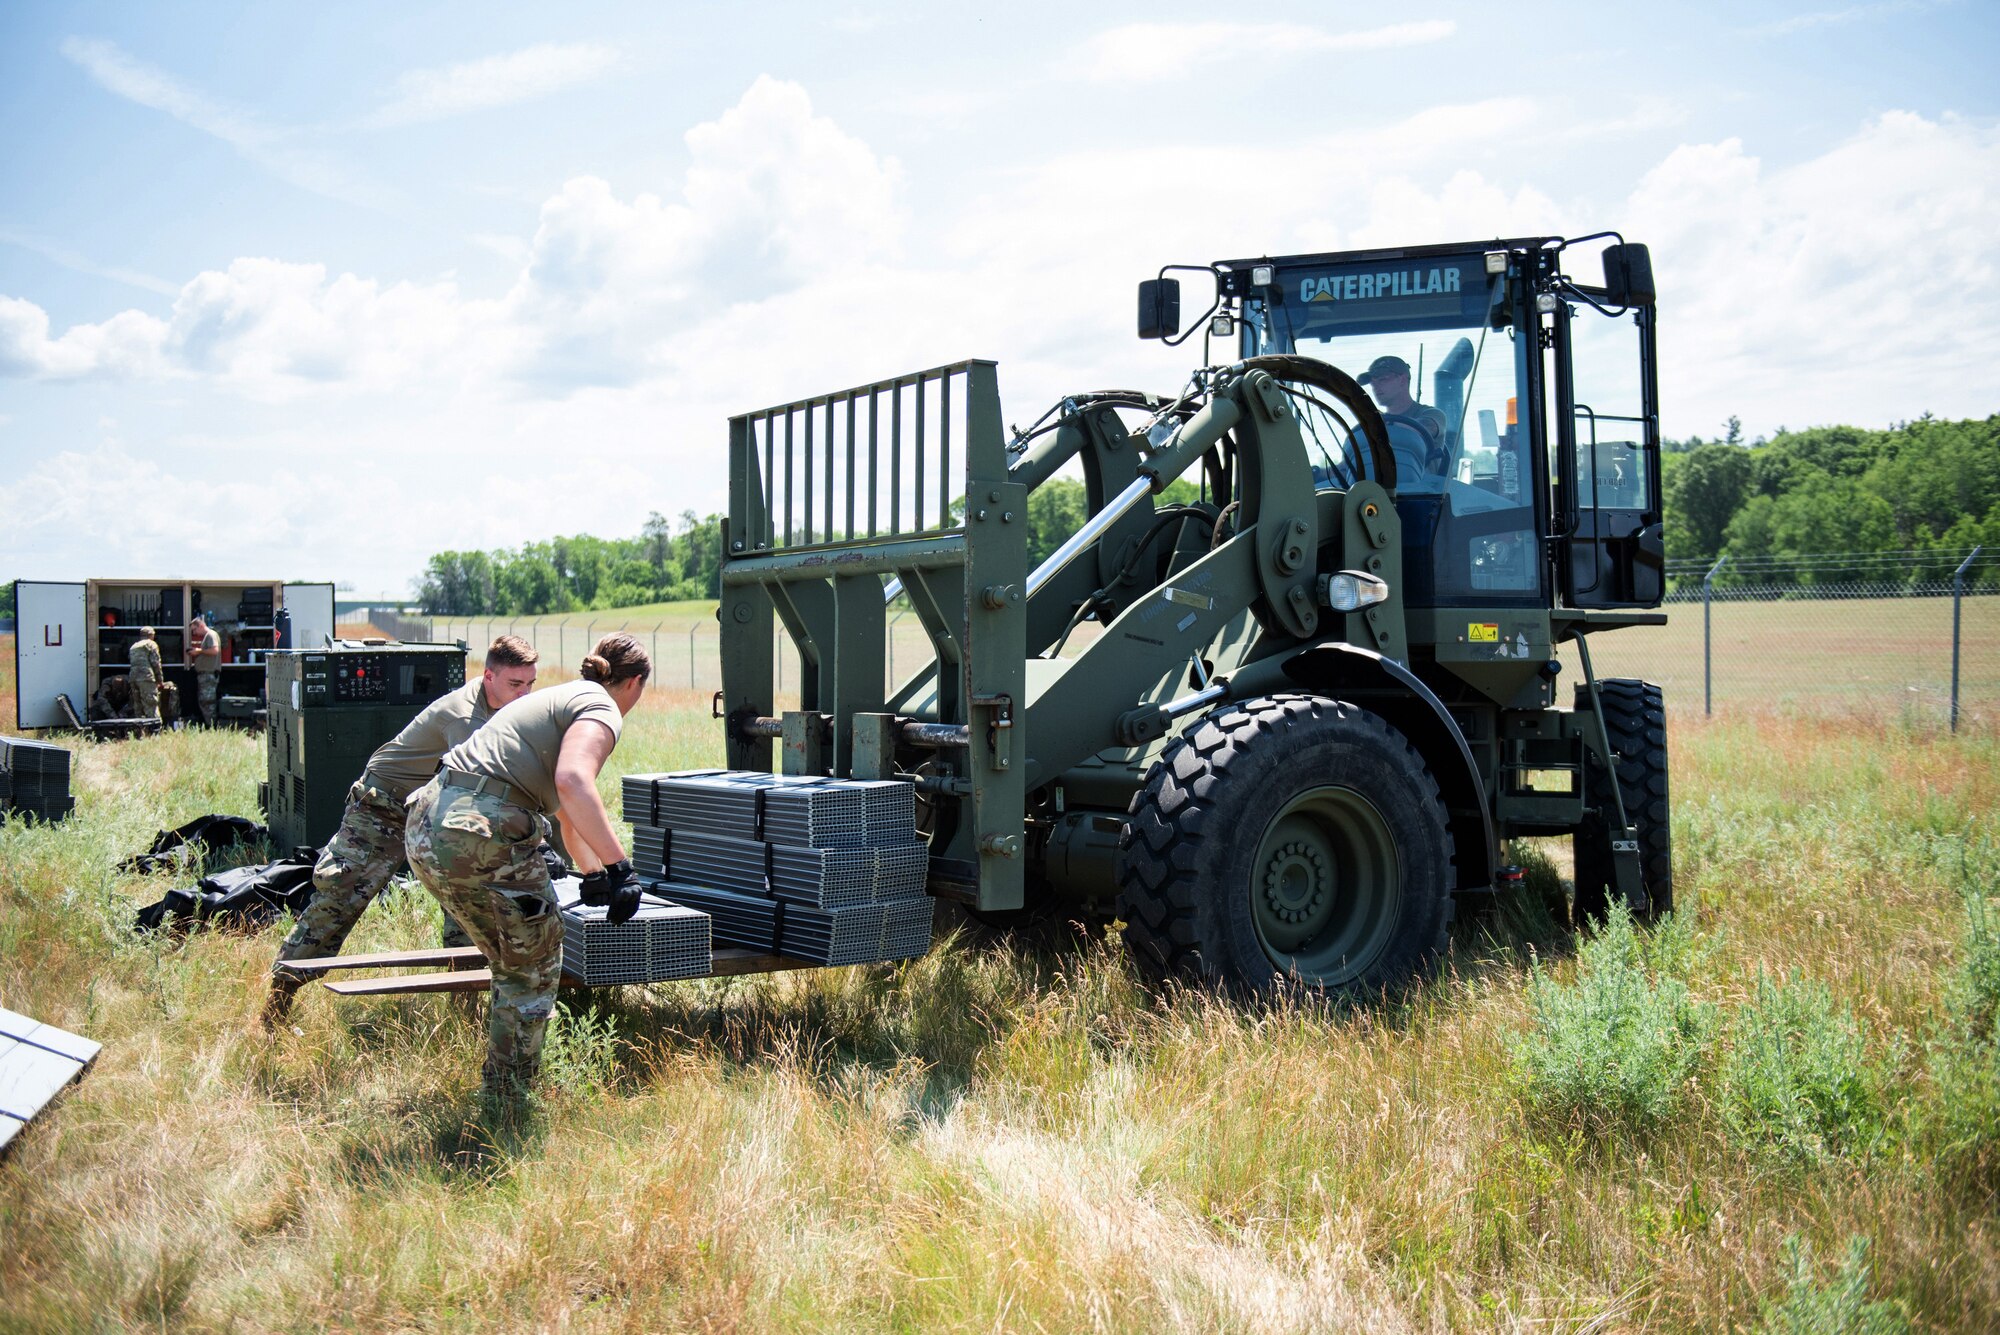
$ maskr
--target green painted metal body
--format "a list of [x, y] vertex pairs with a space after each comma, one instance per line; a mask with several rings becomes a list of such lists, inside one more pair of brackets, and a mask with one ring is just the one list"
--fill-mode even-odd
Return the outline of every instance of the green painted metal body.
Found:
[[[1566, 294], [1591, 294], [1560, 274], [1546, 238], [1458, 247], [1231, 262], [1217, 268], [1223, 299], [1244, 330], [1243, 364], [1208, 369], [1197, 402], [1123, 395], [1066, 404], [1048, 429], [1008, 441], [992, 362], [968, 361], [739, 416], [730, 423], [731, 506], [723, 538], [721, 645], [730, 766], [769, 770], [776, 739], [787, 771], [904, 778], [918, 785], [932, 844], [932, 892], [1000, 912], [1045, 896], [1100, 903], [1112, 896], [1118, 823], [1160, 749], [1204, 711], [1172, 707], [1298, 690], [1321, 691], [1375, 710], [1410, 738], [1438, 779], [1450, 816], [1461, 894], [1491, 888], [1504, 837], [1574, 831], [1591, 810], [1617, 812], [1611, 828], [1630, 832], [1617, 792], [1590, 791], [1587, 755], [1611, 769], [1607, 734], [1596, 712], [1556, 707], [1555, 646], [1592, 632], [1662, 620], [1644, 565], [1657, 535], [1657, 437], [1650, 307], [1638, 311], [1640, 411], [1620, 416], [1576, 402]], [[1455, 470], [1430, 492], [1372, 466], [1341, 470], [1302, 429], [1311, 400], [1268, 354], [1313, 353], [1294, 332], [1320, 313], [1291, 314], [1291, 294], [1352, 290], [1342, 274], [1375, 274], [1385, 302], [1446, 267], [1469, 283], [1485, 267], [1485, 286], [1450, 310], [1432, 300], [1407, 328], [1446, 328], [1476, 312], [1481, 350], [1439, 359], [1439, 397], [1460, 377]], [[1027, 495], [1066, 468], [1080, 473], [1100, 531], [1065, 564], [1031, 573], [1027, 556]], [[1490, 334], [1506, 339], [1510, 421], [1489, 477], [1467, 426]], [[914, 616], [931, 641], [931, 656], [896, 682], [887, 678], [886, 633], [893, 616]], [[1320, 581], [1341, 570], [1385, 581], [1388, 600], [1349, 611], [1328, 606]], [[1310, 849], [1272, 900], [1271, 932], [1309, 908]], [[1197, 470], [1229, 508], [1155, 504], [1170, 481]], [[1645, 505], [1607, 508], [1600, 497], [1636, 467], [1647, 468]], [[796, 702], [779, 701], [775, 629], [795, 662]], [[1380, 421], [1352, 420], [1349, 439], [1385, 451], [1395, 433]], [[1608, 421], [1632, 422], [1636, 441], [1603, 442], [1594, 434]], [[1637, 858], [1620, 852], [1619, 887], [1637, 895]], [[1086, 644], [1070, 644], [1083, 606], [1101, 628]], [[1386, 306], [1378, 335], [1405, 328]], [[1333, 813], [1365, 830], [1364, 812]]]

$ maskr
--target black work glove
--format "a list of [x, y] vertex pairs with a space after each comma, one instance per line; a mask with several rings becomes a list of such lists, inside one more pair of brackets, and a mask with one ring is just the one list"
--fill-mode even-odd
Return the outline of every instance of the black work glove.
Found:
[[616, 925], [630, 920], [640, 907], [641, 893], [635, 872], [629, 859], [623, 859], [598, 871], [582, 877], [579, 896], [585, 905], [607, 907], [607, 921]]
[[552, 881], [562, 880], [572, 875], [572, 870], [550, 843], [544, 842], [537, 850]]

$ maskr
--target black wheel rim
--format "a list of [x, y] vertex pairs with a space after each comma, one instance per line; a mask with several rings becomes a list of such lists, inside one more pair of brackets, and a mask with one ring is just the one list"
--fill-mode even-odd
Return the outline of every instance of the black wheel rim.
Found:
[[1349, 787], [1323, 786], [1301, 793], [1283, 806], [1264, 829], [1251, 863], [1252, 917], [1262, 949], [1276, 969], [1315, 987], [1339, 987], [1361, 977], [1382, 955], [1394, 933], [1401, 896], [1400, 862], [1392, 830], [1378, 809], [1364, 796]]

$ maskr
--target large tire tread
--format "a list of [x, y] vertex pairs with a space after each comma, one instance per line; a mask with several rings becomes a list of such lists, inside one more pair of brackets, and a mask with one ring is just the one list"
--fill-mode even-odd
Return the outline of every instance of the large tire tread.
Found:
[[[1649, 920], [1673, 911], [1674, 900], [1669, 769], [1663, 689], [1656, 684], [1632, 679], [1605, 679], [1599, 683], [1605, 726], [1612, 749], [1617, 757], [1616, 770], [1628, 817], [1637, 828], [1648, 905], [1640, 920]], [[1603, 916], [1615, 887], [1610, 850], [1610, 821], [1594, 815], [1587, 818], [1575, 836], [1577, 921]], [[1601, 781], [1604, 771], [1593, 764], [1592, 773]], [[1613, 811], [1606, 794], [1606, 816]], [[1583, 697], [1587, 688], [1578, 686], [1579, 701]]]
[[[1237, 889], [1213, 883], [1214, 842], [1241, 831], [1207, 829], [1233, 772], [1246, 768], [1251, 751], [1287, 734], [1337, 718], [1390, 754], [1444, 829], [1444, 803], [1435, 780], [1409, 740], [1378, 716], [1348, 704], [1313, 695], [1285, 693], [1224, 706], [1187, 731], [1164, 751], [1130, 804], [1119, 865], [1119, 906], [1125, 922], [1125, 939], [1141, 969], [1156, 982], [1176, 981], [1230, 992], [1269, 993], [1286, 980], [1273, 968], [1269, 978], [1249, 978], [1213, 948], [1217, 900]], [[1448, 832], [1442, 838], [1440, 899], [1433, 927], [1380, 961], [1357, 991], [1367, 991], [1418, 976], [1445, 951], [1454, 908], [1451, 845]]]

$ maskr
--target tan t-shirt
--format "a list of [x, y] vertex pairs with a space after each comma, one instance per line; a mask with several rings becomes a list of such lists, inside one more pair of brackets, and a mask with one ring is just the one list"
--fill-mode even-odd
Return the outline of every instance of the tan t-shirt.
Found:
[[398, 799], [404, 799], [434, 776], [444, 755], [467, 739], [496, 714], [485, 698], [484, 681], [480, 677], [438, 699], [424, 709], [393, 738], [370, 756], [365, 777]]
[[510, 783], [535, 799], [543, 814], [552, 814], [561, 806], [554, 782], [554, 771], [567, 730], [580, 720], [595, 719], [610, 729], [615, 743], [622, 729], [622, 714], [606, 690], [598, 683], [577, 681], [535, 692], [505, 706], [483, 727], [444, 757], [443, 766]]
[[192, 669], [198, 673], [208, 673], [219, 672], [221, 658], [219, 637], [213, 629], [205, 630], [201, 643], [196, 649], [191, 662]]

